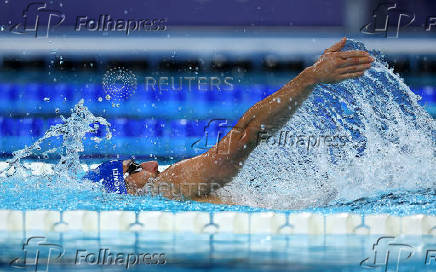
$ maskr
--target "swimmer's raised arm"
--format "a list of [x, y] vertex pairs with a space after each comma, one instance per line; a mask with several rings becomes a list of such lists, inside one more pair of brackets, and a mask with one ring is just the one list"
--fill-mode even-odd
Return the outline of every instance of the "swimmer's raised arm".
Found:
[[325, 83], [335, 83], [350, 78], [359, 77], [369, 68], [374, 60], [367, 52], [359, 50], [340, 52], [347, 39], [343, 39], [325, 51], [315, 64], [305, 69], [296, 77], [285, 85], [279, 90], [267, 97], [248, 109], [236, 125], [218, 144], [208, 152], [222, 154], [231, 153], [231, 162], [240, 165], [240, 161], [245, 159], [258, 142], [258, 135], [261, 130], [266, 130], [271, 133], [281, 128], [310, 94], [316, 84]]
[[[352, 51], [340, 52], [346, 41], [345, 38], [325, 51], [315, 64], [305, 69], [300, 74], [277, 91], [248, 109], [236, 125], [220, 142], [205, 153], [190, 159], [181, 161], [171, 166], [157, 176], [154, 182], [154, 186], [165, 185], [175, 185], [176, 190], [186, 197], [196, 199], [206, 196], [212, 191], [230, 181], [238, 172], [247, 157], [256, 146], [258, 133], [266, 128], [269, 132], [280, 129], [310, 94], [316, 84], [325, 83], [334, 83], [350, 78], [359, 77], [369, 68], [374, 60], [365, 51]], [[170, 194], [164, 195], [170, 198], [175, 198]]]

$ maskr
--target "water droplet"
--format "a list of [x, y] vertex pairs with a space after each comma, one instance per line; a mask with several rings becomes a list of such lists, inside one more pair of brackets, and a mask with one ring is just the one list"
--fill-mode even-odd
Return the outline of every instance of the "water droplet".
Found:
[[60, 111], [59, 107], [58, 109], [57, 107], [55, 110], [56, 113], [59, 113]]
[[44, 97], [44, 101], [46, 102], [50, 102], [50, 98], [48, 97]]
[[100, 96], [98, 99], [99, 102], [102, 102], [103, 100], [102, 96], [101, 98]]
[[109, 101], [111, 98], [111, 97], [108, 93], [105, 98], [105, 99]]

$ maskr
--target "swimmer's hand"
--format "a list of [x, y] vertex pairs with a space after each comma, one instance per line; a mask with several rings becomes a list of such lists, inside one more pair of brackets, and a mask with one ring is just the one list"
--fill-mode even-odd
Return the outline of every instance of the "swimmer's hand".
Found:
[[355, 50], [342, 52], [340, 51], [346, 43], [346, 38], [343, 38], [342, 40], [325, 50], [323, 55], [319, 58], [317, 62], [308, 69], [312, 71], [313, 80], [318, 84], [321, 83], [337, 83], [346, 79], [358, 77], [363, 75], [365, 70], [369, 69], [374, 59], [366, 51]]

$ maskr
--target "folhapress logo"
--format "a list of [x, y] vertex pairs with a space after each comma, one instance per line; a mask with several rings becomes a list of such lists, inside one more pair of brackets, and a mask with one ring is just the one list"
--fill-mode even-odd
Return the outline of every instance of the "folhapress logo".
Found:
[[[216, 153], [226, 155], [230, 153], [231, 141], [221, 142], [221, 139], [228, 133], [232, 134], [235, 133], [240, 133], [244, 130], [232, 125], [230, 120], [222, 119], [211, 119], [208, 123], [203, 129], [204, 131], [204, 135], [191, 144], [191, 148], [192, 148], [196, 151], [202, 151], [207, 150], [217, 145]], [[230, 139], [233, 137], [229, 137]]]
[[[373, 12], [372, 16], [373, 18], [372, 22], [369, 23], [362, 27], [360, 31], [365, 34], [371, 34], [384, 33], [385, 37], [398, 38], [400, 30], [405, 28], [414, 22], [415, 18], [415, 13], [408, 12], [408, 11], [397, 8], [397, 4], [392, 2], [384, 2], [379, 4]], [[394, 23], [392, 26], [392, 21]]]
[[166, 24], [167, 20], [166, 18], [157, 18], [137, 19], [133, 19], [113, 18], [108, 14], [104, 14], [96, 18], [90, 18], [87, 16], [77, 16], [76, 20], [76, 24], [74, 30], [77, 32], [83, 31], [98, 32], [124, 32], [127, 36], [135, 32], [142, 31], [165, 31], [167, 28]]
[[379, 238], [373, 246], [373, 256], [365, 259], [361, 261], [360, 265], [365, 268], [372, 268], [383, 267], [385, 272], [392, 271], [399, 272], [400, 263], [405, 261], [411, 258], [414, 253], [414, 247], [407, 244], [391, 242], [396, 238], [392, 236], [385, 236]]
[[45, 237], [41, 236], [34, 236], [29, 238], [24, 242], [22, 247], [23, 253], [23, 257], [18, 257], [14, 259], [10, 262], [10, 266], [16, 268], [26, 269], [30, 268], [34, 271], [49, 271], [50, 264], [55, 263], [59, 263], [61, 259], [64, 254], [64, 250], [62, 246], [57, 244], [51, 243], [48, 242]]
[[10, 29], [11, 33], [18, 34], [32, 34], [36, 37], [48, 37], [51, 29], [61, 24], [65, 19], [65, 14], [57, 10], [48, 9], [46, 3], [42, 2], [32, 2], [24, 9], [22, 17], [23, 19], [21, 23], [13, 25]]

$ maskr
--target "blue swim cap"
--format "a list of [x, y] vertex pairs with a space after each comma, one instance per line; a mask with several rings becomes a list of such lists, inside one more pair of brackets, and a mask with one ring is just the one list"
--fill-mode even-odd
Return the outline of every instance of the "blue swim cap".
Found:
[[127, 194], [127, 190], [123, 175], [123, 160], [112, 160], [103, 163], [93, 170], [88, 171], [88, 173], [82, 178], [90, 180], [94, 182], [98, 182], [102, 184], [107, 192], [111, 192], [121, 194]]

